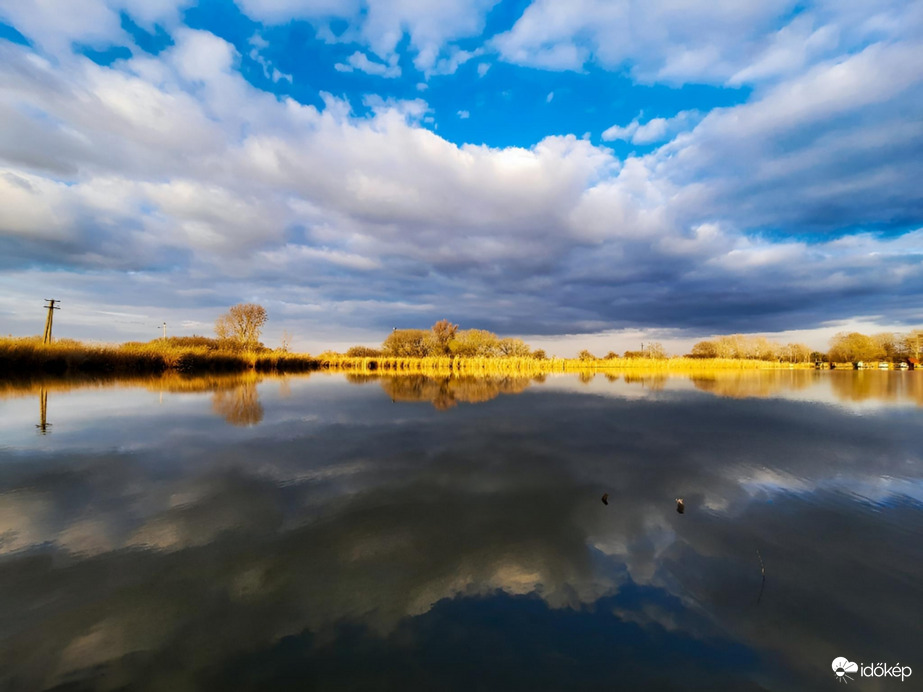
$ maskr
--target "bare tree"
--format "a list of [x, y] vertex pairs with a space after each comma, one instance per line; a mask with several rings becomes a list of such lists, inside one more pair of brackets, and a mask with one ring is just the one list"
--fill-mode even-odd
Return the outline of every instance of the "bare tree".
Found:
[[653, 359], [664, 359], [667, 357], [665, 349], [660, 342], [649, 342], [647, 349], [647, 357]]
[[434, 342], [433, 347], [434, 353], [431, 355], [446, 355], [450, 353], [449, 343], [454, 339], [458, 331], [458, 324], [452, 324], [448, 319], [442, 319], [434, 324], [432, 328]]
[[228, 312], [222, 315], [216, 320], [215, 329], [216, 334], [220, 340], [232, 342], [241, 347], [251, 350], [258, 346], [262, 328], [267, 320], [267, 314], [265, 308], [256, 304], [249, 303], [245, 304], [238, 304], [230, 308]]
[[831, 348], [828, 354], [831, 361], [840, 362], [850, 361], [851, 362], [875, 360], [884, 356], [884, 351], [881, 347], [872, 337], [856, 332], [848, 333], [842, 332], [835, 335], [831, 340]]
[[499, 339], [497, 335], [486, 330], [476, 329], [459, 330], [453, 339], [448, 343], [452, 354], [464, 357], [495, 357], [498, 353], [498, 347]]
[[382, 345], [382, 352], [388, 356], [399, 357], [421, 358], [428, 355], [428, 342], [432, 335], [428, 332], [418, 329], [395, 329], [387, 337]]
[[507, 357], [527, 357], [530, 353], [529, 346], [524, 343], [521, 339], [513, 338], [502, 338], [497, 343], [497, 351], [500, 356]]
[[287, 353], [291, 350], [292, 340], [292, 336], [287, 330], [283, 330], [282, 335], [280, 341], [280, 350]]

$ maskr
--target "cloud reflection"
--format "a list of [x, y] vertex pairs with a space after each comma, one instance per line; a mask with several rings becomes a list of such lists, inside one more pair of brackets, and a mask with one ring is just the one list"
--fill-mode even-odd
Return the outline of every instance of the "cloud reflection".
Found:
[[[152, 687], [191, 685], [220, 689], [230, 672], [281, 689], [287, 673], [317, 681], [308, 664], [329, 665], [334, 680], [348, 681], [346, 661], [368, 665], [366, 682], [378, 675], [409, 676], [452, 669], [481, 640], [495, 638], [504, 652], [538, 655], [537, 671], [566, 653], [600, 679], [600, 650], [588, 646], [595, 636], [612, 649], [607, 654], [639, 688], [658, 685], [658, 672], [693, 649], [701, 652], [699, 685], [787, 689], [822, 679], [836, 651], [886, 650], [909, 661], [920, 631], [911, 605], [921, 598], [921, 502], [908, 493], [920, 485], [921, 443], [913, 425], [896, 426], [888, 414], [855, 417], [842, 408], [769, 398], [731, 399], [666, 388], [645, 399], [604, 398], [578, 384], [573, 392], [531, 386], [528, 397], [498, 397], [490, 407], [464, 407], [412, 417], [380, 395], [404, 386], [414, 400], [473, 399], [503, 386], [468, 390], [445, 383], [396, 378], [375, 387], [294, 387], [284, 405], [293, 417], [320, 405], [362, 422], [361, 427], [336, 416], [319, 425], [284, 416], [253, 429], [251, 437], [229, 440], [219, 427], [202, 430], [193, 450], [175, 450], [156, 445], [115, 453], [100, 439], [95, 450], [23, 453], [0, 466], [0, 612], [4, 612], [0, 684], [33, 690], [68, 683], [91, 688], [149, 680]], [[866, 490], [876, 479], [902, 479], [874, 498]], [[463, 649], [434, 652], [426, 641], [456, 641]], [[493, 675], [516, 675], [515, 656], [494, 670]], [[761, 577], [757, 549], [765, 562], [766, 588], [757, 608]], [[566, 642], [572, 636], [589, 647], [583, 659]], [[220, 390], [228, 394], [259, 385], [254, 380]], [[675, 512], [675, 497], [685, 497], [685, 514]], [[736, 668], [717, 652], [735, 651]], [[525, 634], [546, 632], [538, 643]]]

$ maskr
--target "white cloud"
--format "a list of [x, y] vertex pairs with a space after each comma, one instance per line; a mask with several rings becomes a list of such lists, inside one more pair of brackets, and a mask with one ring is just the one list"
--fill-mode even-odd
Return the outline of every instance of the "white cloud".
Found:
[[283, 73], [272, 65], [270, 61], [259, 52], [270, 45], [260, 36], [256, 33], [249, 41], [253, 47], [249, 53], [249, 57], [259, 64], [262, 68], [264, 76], [276, 83], [285, 80], [293, 84], [293, 78], [290, 74]]
[[395, 78], [401, 76], [401, 69], [397, 62], [397, 57], [393, 55], [391, 64], [386, 64], [372, 61], [362, 52], [356, 51], [347, 59], [346, 63], [336, 63], [335, 69], [342, 72], [350, 72], [357, 70], [370, 74], [390, 78]]
[[235, 0], [243, 12], [255, 19], [268, 23], [282, 23], [294, 19], [321, 19], [331, 17], [351, 17], [358, 13], [361, 7], [359, 0]]
[[466, 110], [460, 110], [456, 113], [460, 119], [466, 119], [470, 118], [470, 112]]
[[418, 0], [356, 0], [352, 2], [340, 2], [336, 0], [240, 0], [241, 9], [250, 16], [261, 21], [278, 24], [294, 19], [305, 19], [319, 23], [332, 18], [350, 19], [350, 29], [342, 36], [336, 36], [331, 32], [320, 32], [330, 41], [359, 41], [386, 64], [393, 65], [398, 45], [406, 33], [409, 37], [415, 67], [426, 74], [451, 74], [461, 64], [472, 56], [456, 48], [450, 49], [447, 57], [442, 54], [452, 42], [462, 38], [476, 36], [482, 31], [486, 14], [498, 0], [445, 0], [435, 3]]
[[455, 74], [460, 66], [482, 54], [483, 50], [479, 49], [472, 51], [467, 51], [454, 48], [449, 51], [449, 56], [437, 60], [433, 66], [424, 70], [426, 76], [441, 75], [448, 75]]
[[604, 141], [630, 140], [639, 127], [638, 120], [634, 120], [626, 126], [613, 125], [604, 131], [601, 136]]
[[494, 43], [506, 61], [553, 69], [579, 69], [591, 58], [607, 67], [616, 68], [628, 63], [642, 80], [665, 79], [672, 81], [722, 79], [732, 62], [746, 59], [754, 43], [786, 12], [796, 4], [791, 0], [775, 0], [758, 4], [727, 2], [679, 5], [667, 0], [623, 0], [615, 3], [604, 0], [582, 0], [570, 3], [560, 3], [553, 0], [537, 0], [529, 6], [510, 31], [496, 37]]
[[[919, 218], [919, 152], [923, 136], [919, 107], [922, 76], [905, 66], [923, 63], [920, 42], [893, 40], [800, 68], [797, 60], [768, 59], [760, 85], [748, 102], [702, 115], [690, 111], [607, 129], [603, 139], [665, 144], [647, 154], [618, 161], [610, 150], [574, 136], [548, 137], [529, 147], [457, 146], [421, 126], [432, 115], [426, 102], [367, 96], [368, 117], [356, 117], [348, 100], [322, 93], [323, 109], [258, 91], [240, 75], [235, 47], [208, 32], [173, 28], [174, 45], [155, 58], [141, 55], [104, 68], [82, 58], [57, 62], [5, 41], [0, 46], [0, 129], [1, 261], [5, 267], [43, 262], [61, 268], [57, 281], [83, 286], [130, 267], [131, 298], [154, 300], [142, 282], [156, 283], [158, 299], [168, 303], [183, 290], [269, 296], [282, 289], [292, 302], [356, 306], [343, 319], [367, 325], [381, 319], [382, 307], [361, 307], [370, 295], [390, 296], [391, 318], [426, 319], [450, 305], [460, 320], [495, 320], [513, 330], [597, 330], [631, 322], [712, 327], [707, 320], [762, 320], [763, 328], [777, 327], [798, 306], [817, 304], [813, 317], [846, 315], [862, 300], [910, 320], [905, 297], [923, 291], [919, 232], [890, 240], [871, 235], [851, 244], [837, 240], [812, 244], [753, 236], [754, 227], [839, 229], [850, 223]], [[347, 68], [395, 69], [356, 50]], [[158, 283], [151, 271], [167, 267], [183, 278]]]
[[626, 140], [639, 145], [645, 145], [664, 141], [673, 137], [679, 132], [689, 128], [702, 117], [697, 111], [682, 111], [669, 118], [654, 118], [642, 124], [639, 119], [641, 115], [626, 126], [614, 125], [604, 131], [601, 136], [604, 141]]
[[193, 0], [70, 0], [63, 2], [52, 0], [32, 0], [28, 2], [3, 2], [0, 6], [0, 19], [13, 25], [45, 51], [63, 59], [70, 57], [71, 44], [107, 45], [113, 42], [128, 45], [133, 45], [131, 37], [121, 29], [120, 11], [125, 11], [139, 24], [150, 31], [156, 25], [172, 28], [178, 24], [181, 10], [190, 5]]
[[737, 85], [758, 82], [795, 73], [818, 58], [832, 52], [839, 44], [839, 31], [836, 26], [828, 25], [813, 30], [813, 23], [810, 17], [800, 16], [772, 36], [764, 51], [727, 80], [729, 85]]
[[547, 94], [546, 99], [546, 103], [551, 103], [551, 102], [554, 98], [554, 91], [552, 91]]
[[773, 0], [757, 3], [741, 3], [730, 0], [708, 3], [676, 3], [669, 0], [581, 0], [565, 3], [548, 0], [535, 0], [510, 30], [496, 37], [492, 42], [504, 60], [518, 64], [562, 70], [578, 70], [591, 60], [609, 69], [629, 68], [636, 79], [646, 82], [754, 83], [792, 73], [818, 59], [829, 57], [832, 51], [858, 50], [885, 35], [911, 37], [922, 28], [923, 12], [918, 3], [895, 0], [870, 6], [861, 3], [811, 2], [782, 28], [778, 28], [799, 4], [793, 0]]

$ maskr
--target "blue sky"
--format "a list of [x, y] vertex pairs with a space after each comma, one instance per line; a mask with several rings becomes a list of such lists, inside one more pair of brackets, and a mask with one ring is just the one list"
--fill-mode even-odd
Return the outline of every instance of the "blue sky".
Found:
[[288, 330], [299, 348], [313, 350], [379, 341], [392, 326], [425, 327], [440, 318], [518, 336], [566, 355], [583, 346], [618, 351], [655, 338], [679, 350], [712, 333], [755, 332], [822, 345], [838, 329], [905, 329], [922, 323], [923, 267], [923, 8], [914, 2], [695, 2], [422, 0], [79, 0], [24, 3], [0, 0], [0, 323], [2, 333], [39, 333], [43, 297], [60, 298], [59, 335], [101, 340], [152, 339], [163, 320], [173, 334], [209, 333], [215, 316], [237, 301], [257, 301], [269, 309], [268, 344]]

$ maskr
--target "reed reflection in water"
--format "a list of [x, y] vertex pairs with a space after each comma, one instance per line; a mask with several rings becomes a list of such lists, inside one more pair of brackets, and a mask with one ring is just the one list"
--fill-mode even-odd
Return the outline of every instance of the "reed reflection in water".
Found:
[[651, 392], [667, 391], [690, 385], [696, 389], [719, 397], [739, 399], [777, 397], [848, 403], [872, 402], [923, 405], [923, 371], [819, 371], [802, 369], [778, 370], [718, 370], [710, 372], [666, 373], [661, 370], [647, 372], [636, 370], [620, 372], [590, 370], [559, 375], [542, 375], [533, 377], [495, 376], [476, 377], [453, 375], [442, 376], [387, 374], [345, 374], [348, 382], [360, 385], [377, 382], [393, 402], [428, 401], [438, 410], [447, 410], [461, 403], [477, 403], [486, 402], [505, 394], [520, 394], [535, 386], [551, 381], [566, 388], [573, 384], [575, 390], [595, 384], [594, 392], [618, 395], [619, 389], [609, 389], [605, 386], [621, 383]]
[[[461, 403], [474, 404], [490, 401], [502, 395], [515, 395], [546, 383], [565, 389], [589, 388], [596, 393], [614, 395], [634, 388], [655, 392], [691, 388], [722, 397], [742, 399], [778, 397], [849, 403], [870, 402], [923, 405], [923, 371], [820, 371], [800, 369], [699, 371], [687, 373], [666, 373], [662, 371], [596, 371], [589, 370], [562, 374], [526, 376], [445, 374], [441, 376], [392, 373], [343, 373], [347, 382], [358, 385], [376, 383], [394, 403], [426, 401], [439, 410], [448, 410]], [[311, 374], [284, 375], [248, 372], [242, 374], [195, 376], [168, 373], [161, 376], [111, 379], [85, 378], [45, 378], [23, 381], [0, 381], [0, 400], [33, 395], [39, 399], [39, 421], [36, 427], [40, 434], [49, 433], [52, 425], [47, 419], [49, 394], [91, 389], [139, 387], [162, 394], [212, 393], [212, 411], [234, 426], [251, 426], [260, 424], [265, 416], [259, 391], [263, 382], [276, 384], [281, 398], [291, 397], [291, 382], [307, 380]], [[628, 385], [628, 390], [606, 387], [619, 384]]]

